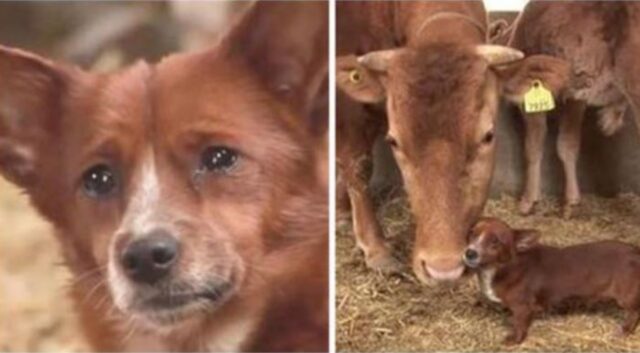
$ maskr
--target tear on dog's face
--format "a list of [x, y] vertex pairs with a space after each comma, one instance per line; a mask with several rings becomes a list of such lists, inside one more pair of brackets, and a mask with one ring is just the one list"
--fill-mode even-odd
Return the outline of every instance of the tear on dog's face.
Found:
[[147, 326], [169, 331], [181, 324], [221, 310], [263, 289], [271, 270], [264, 265], [285, 244], [298, 241], [292, 234], [316, 213], [326, 214], [323, 186], [327, 186], [316, 169], [324, 164], [317, 157], [309, 121], [326, 73], [326, 36], [318, 41], [321, 31], [309, 17], [316, 16], [318, 9], [296, 9], [296, 19], [279, 27], [271, 26], [274, 19], [285, 14], [286, 6], [265, 11], [271, 5], [260, 3], [250, 10], [216, 48], [200, 53], [170, 56], [155, 66], [141, 62], [118, 72], [98, 76], [21, 51], [0, 47], [0, 173], [27, 191], [37, 209], [55, 224], [67, 263], [76, 275], [74, 290], [93, 305], [116, 306], [118, 314]]

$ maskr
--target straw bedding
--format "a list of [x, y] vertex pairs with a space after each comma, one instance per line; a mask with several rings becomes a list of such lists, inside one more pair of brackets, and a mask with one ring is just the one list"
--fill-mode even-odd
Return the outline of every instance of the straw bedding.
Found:
[[[521, 346], [507, 347], [501, 343], [507, 333], [507, 312], [482, 304], [477, 304], [478, 289], [475, 277], [466, 277], [454, 285], [427, 286], [418, 283], [407, 265], [402, 275], [386, 276], [374, 273], [366, 269], [362, 255], [356, 251], [350, 224], [343, 224], [338, 227], [336, 256], [337, 260], [337, 331], [336, 338], [338, 351], [566, 351], [640, 351], [640, 328], [632, 337], [616, 338], [614, 332], [622, 318], [622, 312], [611, 304], [599, 304], [594, 307], [587, 307], [577, 304], [538, 317], [531, 326], [528, 339]], [[614, 198], [585, 197], [571, 220], [562, 219], [559, 200], [551, 198], [545, 199], [537, 206], [535, 215], [524, 217], [517, 214], [516, 199], [506, 195], [488, 202], [485, 214], [502, 218], [513, 226], [539, 228], [543, 233], [541, 242], [556, 245], [566, 245], [603, 239], [615, 239], [640, 244], [640, 196], [624, 194]], [[399, 196], [380, 201], [379, 214], [385, 233], [394, 247], [394, 252], [403, 263], [409, 263], [413, 226], [405, 197]]]

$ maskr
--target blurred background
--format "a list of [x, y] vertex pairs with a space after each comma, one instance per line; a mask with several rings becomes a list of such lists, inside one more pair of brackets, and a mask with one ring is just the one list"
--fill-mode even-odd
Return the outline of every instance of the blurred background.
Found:
[[[88, 70], [101, 71], [112, 70], [140, 59], [155, 62], [168, 53], [194, 50], [211, 45], [243, 8], [251, 3], [246, 1], [213, 2], [191, 1], [143, 2], [110, 1], [92, 2], [4, 2], [0, 3], [0, 45], [22, 48], [56, 60], [74, 63]], [[75, 326], [74, 315], [65, 287], [71, 277], [62, 264], [57, 245], [49, 225], [38, 216], [29, 205], [27, 197], [0, 177], [0, 351], [85, 351], [89, 350]]]

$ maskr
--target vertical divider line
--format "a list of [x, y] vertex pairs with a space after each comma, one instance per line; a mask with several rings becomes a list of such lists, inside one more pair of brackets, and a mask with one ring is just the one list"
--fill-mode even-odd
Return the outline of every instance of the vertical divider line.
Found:
[[329, 160], [329, 214], [329, 299], [329, 352], [336, 352], [336, 308], [335, 304], [336, 298], [336, 246], [336, 190], [336, 102], [335, 68], [336, 28], [336, 0], [329, 0], [329, 71], [328, 69], [329, 80], [329, 152], [328, 156]]

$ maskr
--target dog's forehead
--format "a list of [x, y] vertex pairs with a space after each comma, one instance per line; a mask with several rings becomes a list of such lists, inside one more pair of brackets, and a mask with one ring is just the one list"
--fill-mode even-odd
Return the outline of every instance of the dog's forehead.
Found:
[[510, 229], [506, 224], [501, 221], [494, 219], [483, 219], [477, 223], [474, 227], [473, 236], [479, 241], [490, 240], [490, 238], [498, 236], [502, 234], [508, 234]]
[[486, 220], [481, 220], [474, 225], [472, 234], [477, 237], [487, 232], [491, 227], [490, 221]]
[[236, 134], [238, 139], [253, 139], [263, 131], [286, 130], [295, 129], [295, 125], [286, 120], [290, 114], [257, 84], [256, 78], [238, 65], [213, 58], [209, 55], [191, 55], [173, 55], [156, 65], [140, 62], [115, 73], [93, 77], [78, 88], [69, 103], [75, 106], [71, 109], [75, 114], [73, 127], [82, 138], [85, 145], [92, 145], [93, 140], [101, 140], [108, 136], [131, 136], [139, 140], [151, 138], [165, 140], [194, 131], [224, 134]]
[[[66, 111], [63, 122], [63, 134], [61, 138], [65, 139], [64, 147], [69, 150], [70, 157], [81, 154], [83, 158], [97, 152], [109, 155], [122, 148], [121, 144], [137, 144], [145, 135], [151, 115], [149, 81], [152, 75], [152, 68], [143, 61], [119, 71], [109, 74], [87, 75], [73, 85], [67, 99], [64, 104]], [[127, 150], [134, 148], [128, 146]]]
[[215, 51], [201, 53], [172, 55], [161, 62], [155, 67], [152, 82], [154, 105], [158, 128], [167, 135], [174, 135], [195, 130], [213, 130], [219, 134], [234, 135], [239, 139], [254, 139], [264, 132], [291, 128], [294, 124], [287, 121], [290, 115], [278, 101], [262, 87], [257, 77], [243, 65], [232, 60], [227, 60], [221, 55], [217, 55]]
[[491, 218], [487, 218], [489, 219], [484, 219], [478, 222], [477, 225], [478, 229], [494, 231], [502, 231], [510, 228], [502, 221], [497, 219]]

